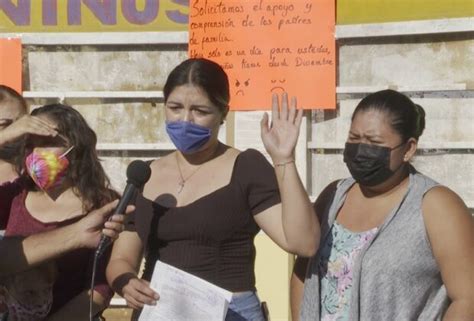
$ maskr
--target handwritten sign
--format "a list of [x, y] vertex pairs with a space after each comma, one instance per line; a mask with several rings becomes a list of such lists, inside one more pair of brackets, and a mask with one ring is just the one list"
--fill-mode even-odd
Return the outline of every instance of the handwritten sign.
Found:
[[231, 110], [245, 110], [268, 109], [271, 105], [271, 93], [280, 93], [284, 92], [298, 97], [298, 105], [306, 109], [322, 108], [327, 109], [335, 108], [336, 97], [335, 93], [336, 71], [334, 30], [335, 26], [335, 0], [258, 0], [236, 1], [208, 0], [194, 0], [190, 3], [189, 14], [190, 19], [189, 32], [189, 56], [194, 57], [204, 57], [218, 62], [228, 73], [231, 84]]
[[0, 38], [0, 84], [8, 86], [14, 89], [21, 94], [22, 91], [22, 49], [21, 40], [17, 38]]
[[186, 31], [188, 23], [188, 0], [66, 0], [0, 0], [0, 27], [2, 32], [96, 32], [151, 31]]

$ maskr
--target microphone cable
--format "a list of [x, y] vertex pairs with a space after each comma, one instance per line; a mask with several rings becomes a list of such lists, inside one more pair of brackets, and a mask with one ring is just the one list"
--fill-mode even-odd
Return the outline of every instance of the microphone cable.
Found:
[[95, 279], [97, 263], [100, 253], [96, 251], [94, 255], [92, 270], [91, 283], [90, 287], [90, 291], [89, 314], [89, 321], [93, 321], [93, 316], [94, 318], [93, 311], [93, 299], [94, 295]]

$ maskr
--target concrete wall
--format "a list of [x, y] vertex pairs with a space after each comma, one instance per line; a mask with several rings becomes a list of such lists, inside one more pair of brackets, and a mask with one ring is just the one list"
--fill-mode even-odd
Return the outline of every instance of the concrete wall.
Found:
[[[120, 46], [26, 46], [24, 53], [24, 90], [37, 92], [45, 91], [159, 91], [163, 88], [167, 75], [175, 65], [187, 57], [186, 46], [140, 46], [136, 47]], [[164, 126], [164, 110], [161, 102], [154, 102], [127, 100], [79, 99], [69, 99], [64, 102], [73, 105], [84, 117], [97, 134], [100, 144], [115, 144], [126, 143], [139, 144], [169, 142]], [[125, 169], [130, 161], [137, 158], [149, 159], [161, 155], [163, 151], [109, 151], [100, 153], [105, 167], [115, 188], [122, 190], [125, 183]], [[55, 100], [35, 99], [32, 104], [37, 105], [51, 102]]]
[[[474, 156], [472, 148], [474, 147], [474, 95], [472, 90], [449, 91], [449, 86], [455, 84], [465, 84], [471, 89], [474, 81], [474, 42], [471, 35], [467, 36], [460, 34], [448, 36], [426, 36], [389, 38], [371, 41], [366, 39], [346, 41], [341, 41], [339, 49], [339, 86], [376, 86], [387, 85], [405, 89], [415, 102], [424, 107], [426, 114], [426, 128], [420, 140], [420, 150], [413, 163], [419, 170], [451, 188], [459, 194], [469, 204], [474, 204]], [[311, 139], [315, 145], [334, 145], [342, 148], [348, 132], [351, 114], [361, 97], [338, 97], [338, 111], [314, 112]], [[316, 196], [331, 181], [348, 175], [340, 149], [312, 150], [312, 160], [311, 193]], [[439, 87], [436, 91], [420, 92], [418, 88]], [[459, 149], [460, 145], [469, 147]], [[426, 145], [430, 149], [422, 149]]]

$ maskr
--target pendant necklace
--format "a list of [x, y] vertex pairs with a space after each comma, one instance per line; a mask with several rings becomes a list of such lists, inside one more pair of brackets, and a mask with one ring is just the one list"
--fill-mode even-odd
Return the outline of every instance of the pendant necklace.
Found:
[[177, 193], [180, 194], [184, 188], [186, 181], [190, 179], [205, 163], [202, 164], [195, 169], [188, 177], [184, 178], [180, 167], [178, 158], [177, 154], [178, 154], [176, 151], [176, 160], [179, 173], [180, 176], [180, 180], [178, 184], [179, 185]]
[[213, 154], [210, 158], [210, 159], [203, 163], [199, 166], [189, 175], [185, 178], [184, 177], [179, 163], [178, 154], [177, 152], [175, 153], [176, 161], [180, 177], [180, 181], [178, 183], [179, 187], [177, 193], [180, 194], [184, 188], [185, 187], [185, 183], [195, 174], [201, 169], [201, 167], [214, 158], [220, 148], [220, 143], [216, 148], [215, 152]]

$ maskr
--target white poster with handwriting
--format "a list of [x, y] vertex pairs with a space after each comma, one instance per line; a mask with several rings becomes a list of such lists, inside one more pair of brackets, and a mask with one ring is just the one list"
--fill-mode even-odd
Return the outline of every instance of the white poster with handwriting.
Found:
[[224, 321], [228, 306], [233, 294], [226, 290], [216, 286], [204, 280], [157, 260], [150, 285], [160, 296], [156, 306], [145, 305], [140, 316], [139, 321]]

